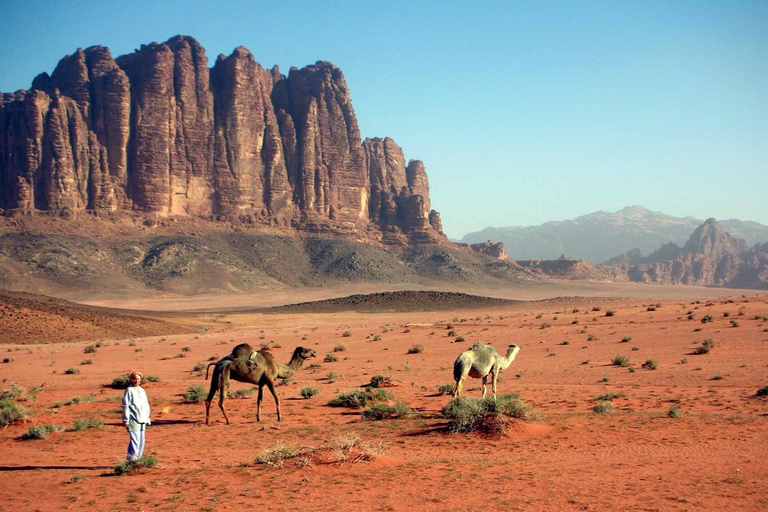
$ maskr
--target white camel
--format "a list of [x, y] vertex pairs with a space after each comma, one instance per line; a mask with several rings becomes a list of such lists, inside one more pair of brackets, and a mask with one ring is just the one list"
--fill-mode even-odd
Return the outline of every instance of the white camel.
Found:
[[456, 397], [460, 395], [465, 379], [469, 376], [476, 378], [482, 378], [482, 398], [485, 398], [487, 390], [487, 379], [490, 374], [492, 378], [492, 390], [494, 397], [496, 396], [498, 375], [503, 370], [509, 367], [521, 349], [518, 345], [513, 344], [509, 345], [506, 356], [502, 357], [494, 348], [478, 342], [472, 345], [469, 350], [463, 352], [459, 355], [454, 364], [454, 377], [456, 384], [452, 395]]

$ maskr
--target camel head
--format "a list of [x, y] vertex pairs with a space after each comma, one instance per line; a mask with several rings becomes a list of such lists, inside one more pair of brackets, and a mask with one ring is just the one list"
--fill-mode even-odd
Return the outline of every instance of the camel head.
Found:
[[521, 349], [521, 346], [515, 344], [511, 344], [508, 346], [507, 357], [511, 357], [513, 360]]
[[291, 360], [295, 360], [297, 359], [302, 361], [311, 358], [316, 357], [316, 353], [313, 349], [301, 347], [300, 346], [295, 349]]

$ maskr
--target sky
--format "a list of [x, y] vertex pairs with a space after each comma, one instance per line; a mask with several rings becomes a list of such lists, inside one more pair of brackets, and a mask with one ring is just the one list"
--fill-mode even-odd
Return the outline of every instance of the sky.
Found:
[[39, 72], [52, 72], [59, 60], [79, 47], [107, 45], [115, 56], [130, 53], [144, 43], [165, 41], [177, 34], [194, 36], [205, 48], [211, 66], [219, 53], [229, 54], [238, 46], [245, 46], [265, 68], [277, 64], [283, 72], [322, 60], [331, 61], [344, 71], [363, 138], [390, 136], [403, 148], [406, 158], [424, 161], [430, 181], [432, 207], [441, 212], [445, 234], [454, 239], [489, 226], [528, 226], [636, 204], [674, 216], [752, 220], [768, 225], [768, 1], [651, 0], [513, 1], [329, 1], [202, 1], [124, 2], [87, 0], [20, 2], [0, 1], [0, 92], [26, 89]]

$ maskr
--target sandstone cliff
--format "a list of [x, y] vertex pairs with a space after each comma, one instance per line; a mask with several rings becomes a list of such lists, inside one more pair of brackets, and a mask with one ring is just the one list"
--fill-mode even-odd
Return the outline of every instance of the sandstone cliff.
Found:
[[34, 79], [31, 90], [2, 95], [0, 106], [0, 208], [8, 211], [99, 212], [141, 211], [157, 216], [204, 216], [291, 227], [306, 231], [346, 233], [396, 243], [443, 240], [439, 214], [431, 209], [427, 176], [422, 161], [406, 161], [401, 148], [390, 138], [362, 140], [346, 82], [340, 68], [323, 61], [282, 75], [276, 67], [266, 71], [246, 48], [238, 47], [230, 56], [219, 55], [211, 69], [203, 47], [191, 37], [176, 36], [164, 43], [143, 45], [134, 53], [115, 58], [102, 46], [90, 47], [63, 58], [51, 75], [44, 73]]
[[733, 237], [714, 219], [709, 219], [696, 229], [687, 242], [682, 248], [673, 243], [666, 244], [644, 259], [637, 251], [611, 260], [612, 264], [599, 267], [617, 280], [664, 284], [680, 284], [768, 289], [768, 253], [760, 245], [750, 249], [743, 240]]

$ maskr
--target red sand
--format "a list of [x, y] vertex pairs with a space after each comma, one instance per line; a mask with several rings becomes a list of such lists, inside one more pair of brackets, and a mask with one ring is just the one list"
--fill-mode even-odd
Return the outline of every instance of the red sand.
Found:
[[[212, 327], [205, 332], [109, 342], [90, 355], [82, 352], [91, 342], [42, 345], [3, 345], [0, 352], [14, 361], [0, 365], [5, 390], [13, 383], [42, 387], [35, 401], [21, 403], [33, 411], [29, 423], [0, 428], [0, 510], [360, 510], [689, 510], [693, 511], [768, 510], [768, 398], [754, 396], [768, 381], [768, 322], [754, 318], [768, 316], [768, 294], [698, 301], [678, 299], [575, 300], [474, 311], [363, 314], [355, 313], [283, 315], [217, 314], [201, 319]], [[475, 341], [490, 343], [502, 352], [512, 342], [523, 348], [499, 381], [499, 393], [515, 392], [544, 417], [534, 423], [514, 422], [501, 440], [445, 432], [440, 410], [450, 398], [437, 393], [437, 387], [452, 382], [453, 359]], [[204, 426], [204, 405], [183, 403], [182, 395], [188, 386], [209, 384], [192, 369], [197, 362], [224, 355], [240, 342], [279, 344], [272, 352], [285, 363], [297, 344], [316, 349], [321, 369], [300, 369], [289, 386], [279, 386], [284, 422], [276, 423], [274, 400], [265, 389], [261, 424], [255, 422], [256, 397], [227, 401], [232, 425], [226, 427], [219, 409], [212, 407], [212, 426]], [[153, 406], [153, 424], [147, 432], [147, 453], [158, 458], [158, 467], [138, 475], [112, 477], [114, 465], [123, 459], [128, 437], [119, 422], [119, 391], [103, 387], [115, 377], [135, 367], [162, 380], [145, 385]], [[330, 463], [333, 458], [302, 467], [289, 459], [281, 469], [253, 464], [257, 455], [283, 441], [316, 447], [346, 433], [368, 441], [384, 441], [387, 450], [373, 462]], [[397, 384], [388, 391], [417, 411], [410, 419], [366, 422], [357, 411], [326, 406], [335, 395], [364, 385], [376, 374], [391, 376]], [[56, 432], [41, 441], [18, 440], [30, 426], [49, 423], [70, 427], [75, 419], [94, 416], [107, 424], [103, 429]], [[595, 397], [605, 393], [623, 393], [609, 414], [594, 414]], [[716, 343], [710, 354], [694, 355], [695, 341], [710, 338]], [[339, 343], [346, 345], [337, 362], [321, 362]], [[626, 355], [635, 371], [610, 364], [615, 355]], [[305, 386], [320, 387], [320, 395], [304, 400], [298, 391]], [[96, 401], [56, 407], [52, 405], [92, 394]], [[465, 387], [468, 396], [479, 396], [480, 380], [470, 379]], [[648, 359], [659, 361], [657, 371], [640, 367]], [[680, 418], [667, 417], [672, 405], [683, 411]], [[455, 344], [446, 324], [466, 341]], [[416, 344], [426, 347], [422, 354], [405, 353]], [[80, 374], [63, 374], [67, 368], [79, 368]], [[329, 371], [340, 375], [329, 383]], [[708, 313], [714, 321], [700, 323]], [[231, 389], [249, 387], [235, 382]]]

